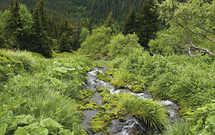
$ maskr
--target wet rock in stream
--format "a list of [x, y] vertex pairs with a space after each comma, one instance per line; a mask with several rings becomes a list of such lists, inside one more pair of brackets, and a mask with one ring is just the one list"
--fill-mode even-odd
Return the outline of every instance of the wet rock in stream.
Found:
[[86, 110], [85, 112], [84, 110], [83, 121], [84, 121], [83, 125], [83, 129], [88, 132], [89, 132], [88, 129], [91, 125], [90, 122], [90, 121], [92, 118], [93, 117], [98, 113], [100, 112], [97, 110]]

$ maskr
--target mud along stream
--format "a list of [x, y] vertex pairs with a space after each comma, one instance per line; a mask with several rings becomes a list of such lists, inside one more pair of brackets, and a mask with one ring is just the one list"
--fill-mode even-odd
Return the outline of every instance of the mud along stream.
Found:
[[[98, 79], [96, 77], [98, 73], [103, 73], [107, 71], [109, 67], [104, 66], [103, 68], [99, 68], [95, 67], [93, 71], [88, 72], [87, 81], [85, 88], [86, 89], [92, 90], [94, 92], [94, 96], [88, 100], [95, 103], [99, 106], [103, 104], [102, 102], [102, 98], [96, 90], [101, 87], [106, 89], [109, 90], [109, 91], [111, 95], [116, 94], [118, 94], [122, 92], [126, 92], [127, 94], [131, 94], [143, 100], [153, 99], [152, 98], [152, 97], [149, 93], [143, 92], [145, 93], [134, 93], [126, 89], [117, 89], [109, 83]], [[136, 130], [138, 134], [148, 134], [149, 132], [145, 130], [145, 127], [140, 124], [136, 118], [131, 115], [127, 115], [122, 119], [112, 119], [111, 122], [110, 126], [108, 127], [109, 133], [107, 134], [116, 135], [133, 135], [132, 131]], [[107, 133], [101, 132], [97, 133], [93, 133], [88, 129], [92, 126], [90, 122], [93, 117], [100, 112], [98, 109], [87, 109], [89, 110], [84, 110], [83, 121], [83, 129], [90, 135], [104, 135], [108, 133], [106, 132]], [[168, 100], [164, 101], [162, 100], [160, 101], [155, 101], [153, 102], [158, 102], [163, 105], [165, 109], [169, 112], [169, 119], [173, 119], [179, 116], [177, 114], [178, 106], [172, 102]]]

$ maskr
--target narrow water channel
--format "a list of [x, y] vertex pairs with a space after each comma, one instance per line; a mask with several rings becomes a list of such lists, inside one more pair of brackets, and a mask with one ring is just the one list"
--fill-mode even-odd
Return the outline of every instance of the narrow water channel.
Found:
[[[105, 82], [96, 78], [98, 72], [99, 73], [103, 73], [108, 70], [108, 67], [104, 66], [103, 68], [99, 68], [95, 67], [93, 71], [88, 72], [87, 81], [85, 88], [94, 91], [98, 88], [101, 87], [110, 90], [110, 94], [118, 94], [122, 92], [126, 92], [127, 94], [131, 94], [136, 96], [144, 100], [151, 99], [153, 98], [151, 94], [145, 92], [143, 93], [134, 93], [130, 91], [127, 89], [117, 89], [109, 83], [107, 82]], [[140, 123], [132, 116], [128, 115], [127, 117], [126, 115], [126, 121], [122, 122], [120, 122], [117, 118], [116, 120], [112, 120], [112, 124], [109, 128], [109, 131], [111, 135], [131, 135], [132, 128], [133, 129], [137, 130], [142, 134], [147, 134], [145, 131], [144, 127], [142, 127]], [[92, 132], [88, 131], [88, 129], [91, 125], [90, 126], [90, 121], [94, 115], [95, 116], [98, 112], [99, 114], [99, 110], [95, 110], [88, 110], [84, 111], [83, 122], [84, 120], [83, 126], [84, 130], [90, 135], [106, 135], [102, 133], [98, 133], [94, 134]], [[178, 106], [172, 102], [168, 100], [162, 100], [158, 101], [154, 101], [164, 105], [164, 107], [169, 113], [169, 119], [173, 119], [177, 117], [178, 117], [177, 110], [178, 112]], [[95, 96], [89, 100], [95, 102], [99, 105], [102, 105], [102, 97], [97, 95], [100, 94], [96, 92], [94, 95]]]

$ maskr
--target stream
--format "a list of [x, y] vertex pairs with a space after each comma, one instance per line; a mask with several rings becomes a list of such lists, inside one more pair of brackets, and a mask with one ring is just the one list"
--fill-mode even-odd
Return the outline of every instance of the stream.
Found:
[[[146, 92], [142, 93], [134, 93], [125, 88], [126, 89], [117, 89], [109, 83], [103, 81], [96, 78], [98, 72], [99, 73], [103, 73], [107, 71], [109, 67], [104, 66], [103, 68], [99, 68], [95, 67], [94, 70], [88, 72], [87, 81], [85, 88], [93, 91], [97, 90], [97, 88], [101, 87], [110, 90], [110, 94], [118, 94], [122, 92], [126, 92], [127, 94], [131, 94], [140, 98], [144, 100], [151, 99], [153, 98], [151, 94]], [[112, 123], [110, 127], [109, 126], [109, 131], [111, 135], [134, 135], [130, 132], [134, 129], [135, 131], [139, 131], [139, 133], [143, 134], [147, 134], [145, 130], [138, 121], [133, 116], [129, 115], [126, 116], [126, 121], [122, 122], [119, 121], [119, 119], [112, 120], [111, 123]], [[95, 109], [96, 110], [88, 110], [84, 111], [83, 120], [83, 128], [88, 134], [89, 135], [106, 135], [103, 133], [95, 133], [95, 134], [87, 130], [91, 126], [90, 124], [90, 120], [100, 111]], [[164, 107], [169, 113], [169, 119], [173, 120], [174, 119], [178, 117], [179, 117], [177, 113], [178, 109], [178, 106], [172, 102], [168, 100], [162, 100], [158, 101], [154, 101], [164, 105]], [[97, 92], [93, 95], [95, 96], [89, 100], [95, 102], [99, 105], [102, 105], [102, 96], [97, 95], [100, 94]]]

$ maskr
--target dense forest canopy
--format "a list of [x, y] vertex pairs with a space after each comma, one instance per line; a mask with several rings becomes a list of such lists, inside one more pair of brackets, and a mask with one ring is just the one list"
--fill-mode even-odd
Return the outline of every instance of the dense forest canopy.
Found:
[[[113, 18], [119, 23], [123, 22], [123, 21], [126, 17], [134, 5], [137, 13], [141, 12], [142, 3], [143, 5], [144, 0], [45, 0], [45, 7], [50, 10], [57, 11], [58, 13], [70, 15], [72, 17], [77, 18], [78, 15], [80, 17], [82, 21], [91, 21], [91, 23], [95, 24], [99, 24], [101, 25], [108, 16], [109, 12], [113, 12]], [[39, 0], [20, 0], [20, 3], [22, 3], [26, 5], [30, 8], [34, 7]], [[0, 4], [2, 7], [0, 8], [3, 8], [6, 3], [9, 7], [10, 0], [1, 0]], [[158, 0], [158, 2], [162, 2], [164, 0]], [[118, 25], [120, 24], [115, 24]]]

